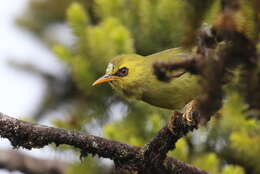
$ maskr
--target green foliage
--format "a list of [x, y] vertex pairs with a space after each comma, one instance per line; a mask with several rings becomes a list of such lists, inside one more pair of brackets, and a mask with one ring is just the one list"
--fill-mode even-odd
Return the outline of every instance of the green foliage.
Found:
[[84, 35], [85, 27], [89, 22], [89, 18], [86, 14], [84, 9], [81, 5], [77, 3], [73, 3], [69, 8], [67, 11], [67, 16], [69, 24], [73, 30], [75, 35], [78, 37]]
[[[212, 21], [209, 21], [210, 17], [208, 17], [208, 21], [207, 18], [207, 16], [213, 16], [215, 14], [208, 12], [212, 9], [212, 5], [214, 5], [215, 0], [207, 0], [201, 1], [191, 0], [187, 0], [185, 4], [184, 9], [186, 14], [184, 19], [186, 28], [184, 28], [185, 32], [185, 36], [182, 38], [182, 42], [184, 46], [190, 47], [193, 46], [196, 40], [196, 34], [199, 28], [204, 21], [210, 22]], [[214, 12], [214, 10], [211, 11]]]
[[[41, 38], [50, 25], [64, 23], [69, 26], [74, 37], [72, 46], [65, 46], [59, 43], [55, 45], [49, 45], [60, 60], [66, 64], [70, 71], [65, 77], [69, 79], [68, 85], [72, 86], [72, 92], [65, 94], [69, 99], [58, 104], [62, 106], [65, 104], [70, 108], [62, 120], [54, 120], [54, 124], [59, 127], [95, 133], [97, 129], [102, 130], [105, 137], [134, 145], [143, 145], [153, 137], [161, 127], [165, 125], [170, 116], [170, 112], [150, 106], [144, 103], [133, 101], [127, 101], [123, 98], [116, 95], [107, 84], [94, 87], [90, 85], [105, 72], [107, 62], [113, 57], [119, 54], [136, 52], [143, 55], [154, 53], [161, 50], [178, 46], [183, 43], [191, 47], [195, 41], [198, 28], [204, 23], [214, 24], [215, 19], [222, 13], [219, 0], [198, 1], [194, 0], [108, 0], [54, 0], [32, 1], [24, 16], [19, 19], [20, 24], [28, 28]], [[227, 85], [225, 89], [227, 95], [224, 101], [224, 105], [219, 114], [205, 129], [201, 129], [181, 140], [176, 144], [176, 149], [167, 155], [184, 161], [206, 170], [214, 174], [243, 174], [249, 171], [253, 174], [260, 173], [259, 163], [260, 149], [260, 131], [259, 120], [246, 118], [248, 108], [247, 104], [240, 95], [240, 70], [238, 70], [233, 77], [232, 83]], [[249, 38], [253, 38], [256, 42], [259, 37], [259, 30], [257, 30], [257, 19], [251, 1], [241, 0], [243, 8], [234, 16], [239, 31], [245, 33]], [[99, 159], [87, 158], [81, 163], [72, 164], [67, 173], [104, 173], [111, 168], [101, 163]], [[119, 105], [126, 109], [120, 112]], [[260, 44], [258, 40], [258, 51], [260, 54]], [[114, 117], [120, 113], [121, 118]], [[60, 85], [60, 89], [65, 88]], [[260, 61], [257, 66], [260, 67]]]
[[220, 11], [220, 1], [214, 0], [214, 2], [212, 2], [211, 6], [208, 10], [208, 12], [206, 14], [205, 18], [205, 22], [208, 24], [213, 24], [214, 19], [216, 19], [219, 11]]
[[162, 110], [158, 110], [157, 108], [147, 105], [144, 103], [130, 103], [129, 109], [125, 116], [120, 120], [115, 122], [113, 122], [104, 126], [104, 132], [105, 136], [111, 139], [135, 145], [143, 145], [154, 136], [163, 125], [165, 125], [165, 119], [169, 113], [169, 112]]
[[193, 161], [193, 164], [198, 167], [207, 171], [210, 173], [215, 174], [217, 174], [219, 170], [218, 168], [220, 164], [218, 163], [220, 163], [218, 157], [217, 158], [216, 154], [212, 153], [206, 153], [208, 154], [204, 154], [200, 155], [200, 157]]
[[[246, 34], [246, 36], [253, 40], [256, 40], [259, 35], [258, 31], [257, 30], [257, 26], [259, 22], [258, 20], [257, 22], [256, 15], [257, 15], [255, 11], [252, 10], [252, 3], [246, 0], [242, 0], [241, 3], [241, 9], [239, 13], [237, 15], [237, 22], [236, 22], [238, 26], [238, 30]], [[255, 20], [252, 20], [253, 19]]]
[[238, 166], [228, 165], [230, 166], [226, 166], [221, 173], [222, 174], [244, 174], [245, 173], [243, 168], [242, 168]]
[[233, 91], [227, 90], [229, 94], [227, 98], [224, 106], [221, 111], [222, 117], [214, 122], [208, 138], [209, 145], [213, 147], [210, 148], [217, 150], [217, 154], [222, 158], [224, 158], [228, 161], [234, 161], [236, 165], [236, 163], [240, 164], [242, 163], [245, 168], [251, 168], [254, 172], [252, 173], [259, 173], [259, 168], [257, 164], [259, 159], [259, 147], [256, 145], [259, 144], [259, 134], [260, 130], [259, 128], [259, 124], [256, 120], [252, 119], [247, 119], [245, 116], [245, 112], [247, 107], [241, 96], [236, 92]]
[[90, 9], [92, 5], [92, 0], [57, 0], [53, 1], [49, 0], [35, 1], [31, 0], [33, 1], [30, 1], [28, 6], [23, 15], [18, 17], [17, 19], [17, 23], [21, 26], [25, 27], [31, 31], [35, 34], [39, 36], [44, 40], [45, 40], [44, 35], [45, 37], [45, 30], [53, 24], [59, 23], [63, 22], [66, 18], [66, 13], [67, 9], [73, 1], [74, 2], [80, 2], [85, 8], [90, 10]]
[[119, 19], [129, 29], [132, 34], [134, 39], [137, 52], [145, 55], [150, 54], [163, 49], [179, 46], [180, 42], [180, 38], [183, 33], [183, 25], [181, 17], [184, 16], [184, 12], [182, 8], [184, 4], [182, 1], [162, 0], [158, 1], [146, 0], [135, 0], [131, 1], [113, 0], [113, 3], [109, 0], [97, 0], [96, 3], [97, 5], [95, 9], [97, 14], [100, 18], [115, 17]]
[[176, 149], [173, 151], [171, 151], [167, 154], [170, 156], [183, 161], [188, 162], [190, 161], [189, 156], [189, 148], [187, 143], [185, 139], [180, 139], [176, 144]]

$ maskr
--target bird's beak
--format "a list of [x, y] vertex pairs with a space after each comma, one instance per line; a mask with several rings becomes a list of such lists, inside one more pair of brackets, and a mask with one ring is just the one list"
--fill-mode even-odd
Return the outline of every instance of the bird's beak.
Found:
[[95, 81], [92, 85], [93, 86], [103, 83], [115, 80], [119, 78], [120, 78], [120, 77], [113, 75], [105, 75], [101, 77]]

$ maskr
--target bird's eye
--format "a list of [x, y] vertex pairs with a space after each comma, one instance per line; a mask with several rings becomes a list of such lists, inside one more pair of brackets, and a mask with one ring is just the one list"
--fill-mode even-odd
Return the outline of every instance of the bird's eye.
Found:
[[117, 71], [115, 75], [122, 77], [127, 75], [128, 73], [128, 68], [124, 67], [122, 68], [121, 68]]

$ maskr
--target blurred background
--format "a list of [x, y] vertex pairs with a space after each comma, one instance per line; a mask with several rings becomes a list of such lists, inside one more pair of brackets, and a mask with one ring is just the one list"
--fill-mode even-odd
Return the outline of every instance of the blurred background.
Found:
[[[128, 101], [114, 93], [110, 87], [106, 84], [95, 87], [91, 86], [92, 82], [104, 72], [108, 61], [118, 54], [135, 52], [142, 55], [148, 55], [166, 49], [184, 45], [191, 47], [195, 44], [197, 29], [204, 24], [213, 24], [215, 19], [221, 14], [220, 1], [216, 0], [200, 2], [196, 1], [166, 0], [47, 0], [19, 0], [14, 1], [2, 0], [0, 7], [0, 97], [0, 112], [24, 120], [67, 129], [80, 131], [135, 145], [143, 145], [151, 139], [160, 128], [164, 126], [169, 118], [171, 112], [142, 103], [133, 101]], [[255, 112], [249, 116], [247, 104], [240, 95], [239, 70], [233, 76], [232, 83], [225, 86], [226, 96], [225, 103], [218, 116], [211, 120], [207, 126], [195, 131], [179, 141], [175, 150], [169, 153], [170, 156], [206, 170], [213, 174], [256, 174], [260, 173], [260, 136], [259, 111]], [[91, 173], [115, 173], [111, 160], [87, 157], [80, 162], [78, 150], [67, 146], [56, 147], [50, 146], [42, 149], [25, 150], [19, 149], [14, 151], [40, 159], [60, 161], [66, 163], [66, 173], [86, 174]], [[260, 36], [256, 26], [259, 18], [254, 6], [254, 1], [241, 0], [241, 7], [237, 21], [241, 32], [245, 33], [247, 37], [253, 39], [260, 49], [259, 40]], [[0, 139], [0, 150], [6, 151], [13, 148], [6, 139]], [[3, 165], [0, 173], [21, 173], [21, 171], [8, 171]]]

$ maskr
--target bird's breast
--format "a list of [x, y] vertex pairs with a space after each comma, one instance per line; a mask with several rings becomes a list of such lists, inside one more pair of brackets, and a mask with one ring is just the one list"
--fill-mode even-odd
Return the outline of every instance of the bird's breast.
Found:
[[196, 78], [195, 77], [188, 74], [186, 74], [179, 78], [173, 79], [171, 82], [167, 83], [159, 81], [160, 80], [155, 79], [146, 85], [145, 89], [142, 94], [142, 100], [150, 104], [163, 108], [174, 110], [178, 109], [182, 109], [185, 105], [196, 97], [201, 93], [201, 89]]
[[143, 93], [143, 90], [141, 85], [137, 83], [130, 83], [132, 84], [126, 83], [115, 82], [110, 84], [114, 89], [122, 95], [128, 98], [133, 98], [139, 100], [141, 100], [141, 97]]

